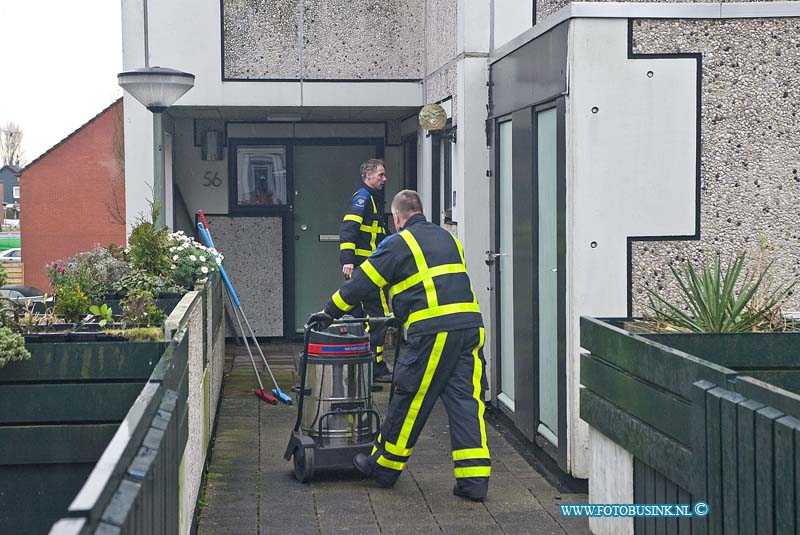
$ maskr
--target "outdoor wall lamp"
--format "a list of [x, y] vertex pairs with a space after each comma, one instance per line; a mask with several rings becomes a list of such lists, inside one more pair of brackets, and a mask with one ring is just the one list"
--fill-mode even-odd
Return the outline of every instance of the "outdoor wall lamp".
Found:
[[156, 223], [158, 227], [164, 227], [166, 200], [164, 181], [164, 159], [162, 137], [162, 113], [193, 87], [195, 78], [193, 74], [172, 69], [155, 66], [149, 67], [118, 73], [118, 82], [120, 86], [153, 113], [154, 172], [153, 183], [153, 201], [159, 205], [159, 214]]

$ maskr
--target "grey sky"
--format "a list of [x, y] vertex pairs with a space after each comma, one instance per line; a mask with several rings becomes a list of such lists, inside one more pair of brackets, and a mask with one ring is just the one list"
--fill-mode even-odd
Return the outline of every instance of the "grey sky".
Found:
[[24, 133], [23, 144], [26, 160], [30, 162], [81, 126], [122, 94], [115, 77], [122, 67], [120, 0], [0, 0], [0, 23], [2, 27], [2, 48], [0, 52], [0, 128], [10, 120], [20, 125]]

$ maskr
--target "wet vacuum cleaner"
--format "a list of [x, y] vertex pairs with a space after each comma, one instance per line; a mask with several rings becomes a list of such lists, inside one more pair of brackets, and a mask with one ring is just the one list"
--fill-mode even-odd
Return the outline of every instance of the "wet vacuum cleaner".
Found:
[[[317, 325], [305, 325], [304, 345], [299, 364], [300, 386], [294, 389], [297, 393], [297, 419], [284, 455], [287, 461], [293, 457], [294, 474], [297, 480], [304, 483], [310, 481], [317, 469], [354, 469], [352, 462], [357, 453], [369, 454], [380, 428], [380, 416], [373, 407], [372, 392], [372, 370], [374, 359], [369, 347], [369, 337], [365, 330], [366, 319], [344, 317], [323, 331], [316, 330]], [[373, 318], [370, 322], [393, 321], [393, 318]]]

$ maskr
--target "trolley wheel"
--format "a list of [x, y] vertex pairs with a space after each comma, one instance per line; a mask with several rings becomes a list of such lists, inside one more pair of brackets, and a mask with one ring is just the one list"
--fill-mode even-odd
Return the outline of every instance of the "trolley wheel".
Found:
[[293, 458], [294, 474], [297, 480], [302, 483], [306, 483], [310, 481], [313, 476], [314, 470], [314, 453], [313, 448], [296, 447], [294, 451]]

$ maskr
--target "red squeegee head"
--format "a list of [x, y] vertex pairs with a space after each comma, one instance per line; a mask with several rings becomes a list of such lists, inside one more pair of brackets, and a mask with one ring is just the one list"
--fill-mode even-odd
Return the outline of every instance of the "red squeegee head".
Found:
[[254, 392], [256, 396], [257, 396], [266, 402], [275, 405], [278, 401], [276, 397], [266, 391], [262, 389], [255, 389]]

